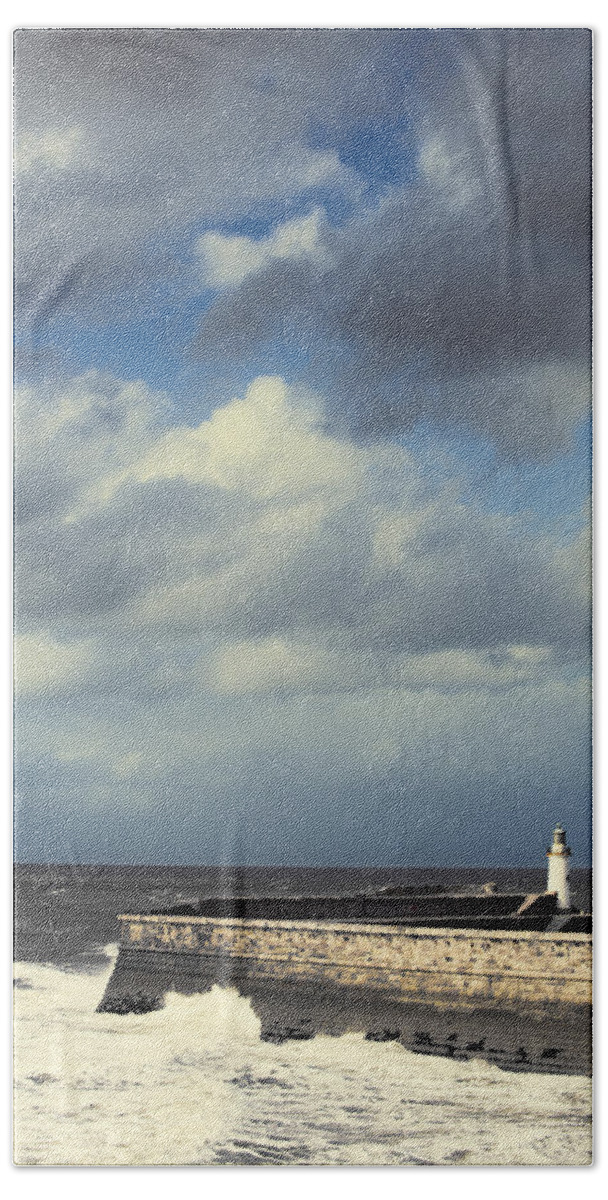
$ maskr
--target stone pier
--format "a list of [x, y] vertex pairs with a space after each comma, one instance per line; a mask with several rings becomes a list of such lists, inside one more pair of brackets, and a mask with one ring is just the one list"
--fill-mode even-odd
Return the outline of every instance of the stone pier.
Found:
[[471, 930], [341, 922], [258, 920], [214, 917], [128, 914], [121, 916], [121, 945], [118, 961], [99, 1008], [116, 1012], [142, 1011], [162, 1005], [166, 992], [204, 992], [215, 984], [234, 987], [250, 999], [262, 1022], [262, 1037], [275, 1040], [359, 1031], [376, 1040], [396, 1039], [420, 1053], [436, 1053], [465, 1058], [481, 1053], [501, 1065], [519, 1069], [586, 1071], [589, 1065], [591, 994], [591, 937], [587, 933]]

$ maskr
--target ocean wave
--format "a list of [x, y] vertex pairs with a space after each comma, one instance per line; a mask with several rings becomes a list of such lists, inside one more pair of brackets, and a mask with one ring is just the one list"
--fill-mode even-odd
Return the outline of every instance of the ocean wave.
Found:
[[168, 995], [163, 1009], [145, 1014], [119, 1015], [95, 1012], [114, 964], [117, 947], [107, 946], [104, 971], [65, 969], [38, 963], [15, 964], [15, 1160], [21, 1164], [118, 1165], [251, 1164], [369, 1165], [432, 1164], [582, 1165], [589, 1162], [591, 1089], [588, 1077], [511, 1074], [481, 1060], [461, 1062], [417, 1056], [397, 1043], [373, 1043], [357, 1033], [275, 1045], [260, 1041], [260, 1023], [249, 1002], [232, 989], [213, 988], [201, 996]]

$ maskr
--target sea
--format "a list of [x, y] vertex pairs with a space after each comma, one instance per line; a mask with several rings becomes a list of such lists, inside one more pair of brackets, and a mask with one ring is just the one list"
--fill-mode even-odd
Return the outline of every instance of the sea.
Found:
[[[585, 1076], [509, 1072], [479, 1058], [463, 1062], [417, 1054], [394, 1042], [368, 1042], [362, 1033], [275, 1044], [260, 1040], [260, 1023], [248, 1000], [233, 989], [214, 986], [209, 993], [190, 996], [169, 994], [162, 1010], [141, 1014], [120, 1015], [96, 1012], [118, 952], [117, 913], [165, 908], [213, 895], [283, 895], [346, 894], [392, 884], [472, 890], [491, 878], [500, 890], [542, 891], [544, 871], [497, 868], [466, 869], [157, 867], [20, 864], [15, 871], [15, 1112], [14, 1158], [21, 1165], [587, 1165], [591, 1158], [591, 1080]], [[590, 872], [573, 871], [575, 904], [589, 908]]]

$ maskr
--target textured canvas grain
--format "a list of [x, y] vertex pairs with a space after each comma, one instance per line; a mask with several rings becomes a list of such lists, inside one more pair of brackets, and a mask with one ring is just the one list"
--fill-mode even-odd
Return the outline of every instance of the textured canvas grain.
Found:
[[[23, 1164], [579, 1164], [589, 1162], [590, 587], [590, 337], [591, 35], [586, 29], [393, 30], [21, 29], [15, 35], [16, 959], [16, 1160]], [[565, 825], [573, 866], [567, 892], [565, 840], [556, 837], [548, 884], [544, 858], [557, 822]], [[434, 925], [423, 949], [416, 926]]]

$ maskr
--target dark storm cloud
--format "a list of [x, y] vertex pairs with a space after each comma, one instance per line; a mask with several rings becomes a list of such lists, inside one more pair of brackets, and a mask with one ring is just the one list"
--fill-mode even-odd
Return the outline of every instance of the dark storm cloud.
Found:
[[[350, 79], [349, 94], [356, 109], [369, 103], [369, 72], [361, 67], [360, 38], [338, 33], [328, 40], [324, 35], [257, 31], [23, 30], [16, 34], [17, 284], [21, 314], [39, 323], [53, 313], [83, 305], [98, 316], [109, 290], [121, 304], [148, 295], [160, 279], [185, 271], [183, 239], [203, 220], [232, 221], [259, 205], [276, 204], [282, 212], [294, 197], [321, 184], [352, 191], [354, 175], [337, 157], [308, 145], [310, 117], [321, 112], [331, 117], [346, 102], [340, 82]], [[381, 62], [385, 33], [364, 38], [363, 52], [371, 48], [370, 71]]]
[[[588, 411], [590, 314], [589, 287], [590, 155], [589, 38], [584, 31], [444, 32], [437, 48], [441, 60], [450, 48], [453, 70], [433, 84], [432, 55], [427, 48], [427, 71], [419, 104], [419, 175], [415, 184], [401, 188], [327, 240], [327, 262], [322, 267], [300, 262], [275, 263], [219, 298], [203, 320], [199, 343], [202, 356], [249, 354], [257, 342], [266, 341], [271, 362], [281, 341], [307, 355], [313, 380], [331, 375], [341, 400], [333, 418], [369, 435], [410, 428], [421, 416], [468, 427], [490, 436], [511, 453], [543, 454], [562, 447], [569, 427]], [[546, 384], [539, 388], [539, 372], [545, 372]]]
[[[395, 712], [386, 696], [379, 707], [350, 697], [328, 707], [315, 696], [291, 706], [240, 705], [235, 718], [222, 714], [232, 733], [229, 757], [208, 751], [209, 729], [193, 720], [193, 709], [135, 722], [99, 733], [98, 755], [79, 742], [83, 724], [90, 730], [98, 714], [84, 710], [84, 720], [72, 720], [59, 757], [22, 729], [17, 816], [18, 851], [23, 859], [134, 861], [288, 862], [317, 863], [418, 861], [432, 865], [458, 850], [459, 862], [534, 861], [555, 815], [556, 798], [576, 834], [577, 855], [580, 862], [588, 833], [589, 758], [587, 754], [588, 698], [578, 690], [541, 688], [518, 690], [516, 705], [508, 695], [468, 697], [464, 705], [453, 697], [409, 697]], [[395, 739], [400, 751], [389, 761], [371, 765], [377, 735]], [[188, 755], [176, 760], [174, 747], [187, 726], [191, 739]], [[139, 752], [142, 767], [128, 775], [128, 755]], [[470, 833], [463, 844], [463, 824]]]
[[[193, 251], [198, 233], [237, 226], [244, 217], [280, 223], [307, 205], [342, 206], [342, 227], [326, 230], [327, 261], [322, 270], [300, 260], [278, 261], [217, 300], [202, 322], [198, 351], [210, 365], [263, 353], [265, 370], [283, 371], [294, 353], [307, 356], [309, 379], [333, 396], [333, 427], [373, 436], [409, 428], [422, 417], [479, 430], [512, 454], [543, 455], [563, 446], [572, 425], [588, 409], [589, 293], [590, 34], [583, 30], [328, 31], [30, 30], [17, 33], [17, 317], [25, 337], [41, 345], [63, 313], [103, 324], [152, 315], [170, 292], [174, 306], [201, 287]], [[559, 372], [559, 385], [539, 388], [525, 376], [530, 367]]]

